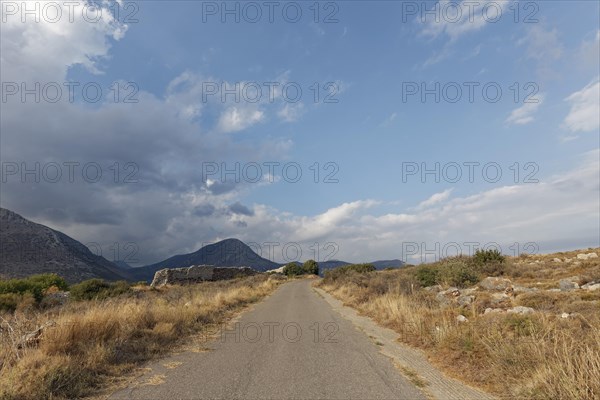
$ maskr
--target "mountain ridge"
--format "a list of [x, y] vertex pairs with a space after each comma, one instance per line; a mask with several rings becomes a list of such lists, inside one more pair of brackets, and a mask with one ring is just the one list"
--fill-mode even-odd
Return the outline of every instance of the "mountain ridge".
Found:
[[33, 222], [10, 210], [0, 207], [0, 275], [9, 278], [22, 278], [36, 274], [47, 273], [55, 273], [61, 276], [70, 283], [75, 283], [86, 279], [99, 278], [113, 281], [118, 280], [132, 280], [131, 275], [103, 257], [93, 254], [85, 245], [64, 233], [44, 225]]

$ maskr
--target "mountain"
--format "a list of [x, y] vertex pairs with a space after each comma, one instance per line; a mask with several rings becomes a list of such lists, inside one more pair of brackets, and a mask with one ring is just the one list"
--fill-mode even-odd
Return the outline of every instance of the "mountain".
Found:
[[377, 268], [375, 269], [380, 270], [388, 268], [395, 268], [402, 267], [405, 263], [402, 261], [397, 259], [394, 259], [390, 260], [381, 260], [370, 262], [370, 264], [372, 264]]
[[129, 270], [133, 268], [133, 267], [126, 262], [122, 260], [116, 260], [118, 261], [113, 261], [114, 264], [121, 269], [125, 270]]
[[42, 273], [56, 273], [62, 277], [70, 283], [74, 283], [93, 278], [100, 278], [108, 280], [131, 280], [129, 274], [101, 256], [95, 255], [83, 244], [61, 232], [52, 229], [46, 226], [32, 222], [7, 209], [0, 208], [0, 276], [7, 278], [20, 278]]
[[281, 265], [264, 258], [255, 253], [251, 248], [241, 241], [237, 239], [228, 239], [209, 245], [203, 247], [192, 253], [173, 256], [163, 261], [128, 271], [138, 280], [151, 280], [157, 270], [168, 268], [181, 268], [188, 267], [192, 265], [212, 265], [222, 267], [235, 267], [246, 266], [262, 272], [280, 267]]

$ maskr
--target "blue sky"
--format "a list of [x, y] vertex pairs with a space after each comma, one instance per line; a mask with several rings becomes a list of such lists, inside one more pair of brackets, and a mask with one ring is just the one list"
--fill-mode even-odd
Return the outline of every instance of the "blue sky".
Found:
[[[235, 2], [151, 1], [98, 4], [104, 11], [101, 23], [61, 20], [57, 23], [21, 21], [19, 13], [2, 8], [8, 23], [2, 25], [2, 82], [96, 82], [107, 91], [115, 81], [135, 83], [137, 104], [113, 103], [109, 97], [91, 105], [80, 98], [56, 103], [8, 100], [2, 106], [2, 162], [28, 163], [73, 160], [107, 165], [136, 163], [138, 183], [34, 182], [10, 176], [3, 181], [2, 206], [64, 231], [85, 242], [138, 244], [140, 264], [157, 261], [174, 253], [194, 250], [204, 243], [228, 237], [257, 242], [337, 243], [339, 250], [334, 257], [355, 261], [403, 257], [401, 243], [497, 242], [503, 244], [536, 242], [541, 252], [599, 245], [598, 149], [600, 4], [592, 1], [482, 2], [470, 18], [455, 19], [442, 12], [438, 23], [431, 14], [420, 20], [421, 2], [321, 2], [316, 24], [313, 1], [291, 3], [303, 11], [297, 23], [286, 22], [281, 10], [287, 3], [278, 3], [271, 24], [265, 7], [258, 23], [219, 18], [224, 7], [245, 6]], [[260, 182], [225, 182], [217, 175], [202, 174], [204, 162], [249, 165], [273, 162], [300, 164], [303, 175], [298, 183], [285, 182], [278, 167], [271, 183], [267, 176]], [[264, 92], [258, 103], [221, 101], [218, 95], [202, 98], [208, 84], [257, 82]], [[424, 183], [417, 175], [401, 176], [408, 163], [426, 167], [460, 165], [464, 176], [455, 183], [428, 175]], [[435, 87], [436, 83], [454, 97], [453, 86], [463, 88], [458, 102], [406, 94], [407, 88]], [[301, 87], [302, 95], [298, 102], [286, 101], [276, 89], [271, 103], [264, 82]], [[480, 166], [490, 163], [500, 167], [503, 178], [494, 183], [483, 178]], [[485, 100], [482, 86], [501, 87], [502, 95], [496, 103]], [[427, 9], [459, 6], [468, 15], [465, 2], [426, 2]], [[334, 86], [336, 103], [323, 103], [327, 83]], [[466, 163], [477, 163], [473, 182], [468, 181]], [[473, 101], [469, 102], [466, 81], [475, 86]], [[314, 101], [314, 83], [320, 87], [320, 100]], [[330, 171], [338, 183], [322, 182]], [[318, 184], [313, 180], [315, 162], [320, 171]], [[527, 172], [539, 183], [524, 182]], [[330, 12], [337, 21], [323, 22]], [[493, 24], [496, 9], [502, 16]], [[205, 14], [216, 7], [217, 15]]]

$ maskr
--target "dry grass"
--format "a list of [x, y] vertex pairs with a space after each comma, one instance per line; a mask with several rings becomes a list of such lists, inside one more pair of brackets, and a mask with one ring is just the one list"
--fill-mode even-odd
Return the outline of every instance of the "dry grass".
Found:
[[[258, 276], [236, 280], [157, 289], [140, 288], [131, 296], [125, 296], [99, 301], [72, 303], [46, 311], [31, 310], [3, 316], [0, 347], [0, 399], [56, 399], [77, 398], [88, 395], [111, 379], [130, 371], [142, 362], [164, 354], [202, 330], [223, 322], [243, 306], [255, 302], [273, 291], [280, 281], [274, 278]], [[17, 350], [15, 343], [22, 334], [30, 332], [51, 319], [56, 325], [47, 329], [36, 346]]]
[[[503, 313], [482, 315], [492, 296], [489, 292], [478, 290], [475, 294], [475, 303], [461, 307], [454, 304], [443, 306], [435, 300], [435, 294], [419, 288], [414, 279], [415, 267], [396, 271], [386, 271], [364, 274], [350, 274], [342, 279], [321, 281], [319, 285], [339, 299], [382, 324], [397, 331], [402, 342], [424, 349], [434, 363], [450, 375], [508, 399], [600, 399], [600, 293], [581, 290], [569, 292], [556, 292], [540, 291], [520, 294], [509, 300], [510, 306], [523, 305], [539, 310], [533, 314], [521, 315]], [[524, 257], [507, 259], [504, 276], [518, 283], [556, 288], [561, 278], [578, 275], [585, 281], [599, 278], [600, 262], [596, 259], [567, 264], [553, 262], [554, 255], [526, 258], [526, 263], [519, 263]], [[470, 320], [466, 323], [456, 322], [457, 315], [465, 315]], [[572, 313], [569, 318], [560, 318], [563, 312]], [[532, 261], [536, 267], [527, 269]]]

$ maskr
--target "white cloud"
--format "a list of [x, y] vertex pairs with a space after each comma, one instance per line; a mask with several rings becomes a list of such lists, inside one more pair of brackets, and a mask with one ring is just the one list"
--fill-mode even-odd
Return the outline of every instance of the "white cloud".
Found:
[[280, 119], [286, 122], [294, 122], [298, 120], [302, 115], [305, 111], [303, 103], [299, 102], [300, 103], [287, 103], [279, 110], [277, 114]]
[[13, 15], [3, 15], [7, 21], [0, 24], [2, 53], [1, 62], [3, 81], [24, 82], [58, 82], [62, 83], [65, 79], [68, 67], [80, 64], [93, 73], [101, 73], [97, 60], [107, 57], [110, 46], [110, 40], [121, 40], [129, 27], [114, 18], [107, 2], [100, 6], [100, 12], [94, 15], [100, 16], [99, 21], [84, 20], [82, 9], [92, 3], [85, 1], [73, 2], [72, 21], [71, 23], [69, 8], [60, 2], [44, 1], [34, 2], [41, 12], [48, 3], [58, 4], [63, 16], [54, 22], [42, 16], [36, 24], [31, 14], [23, 24], [20, 11]]
[[453, 189], [448, 189], [442, 192], [436, 193], [426, 200], [420, 203], [417, 207], [417, 209], [424, 209], [429, 207], [440, 203], [445, 201], [449, 198], [451, 193], [452, 193]]
[[563, 55], [564, 50], [556, 29], [546, 30], [541, 24], [533, 24], [529, 29], [524, 37], [517, 41], [518, 46], [527, 46], [527, 57], [535, 59], [539, 61], [547, 62], [559, 59]]
[[570, 95], [565, 100], [571, 104], [571, 110], [564, 121], [564, 126], [572, 132], [588, 132], [597, 131], [600, 126], [600, 80], [597, 78], [580, 90]]
[[220, 116], [218, 124], [218, 129], [222, 132], [228, 133], [229, 132], [235, 132], [243, 130], [264, 120], [264, 112], [259, 110], [256, 106], [248, 105], [242, 106], [232, 106], [226, 109]]
[[[497, 18], [497, 11], [500, 18], [505, 12], [511, 0], [487, 0], [475, 2], [467, 0], [460, 1], [440, 0], [434, 6], [438, 10], [439, 17], [423, 15], [424, 20], [423, 22], [420, 15], [416, 20], [423, 25], [421, 33], [422, 35], [434, 38], [444, 34], [454, 41], [466, 34], [477, 31], [488, 25], [493, 25], [493, 21]], [[433, 9], [433, 7], [428, 5], [428, 9]], [[422, 7], [425, 7], [424, 2]]]
[[534, 121], [534, 115], [538, 110], [544, 99], [544, 95], [538, 95], [534, 98], [530, 99], [530, 101], [537, 101], [535, 102], [527, 102], [522, 106], [518, 108], [513, 110], [506, 120], [505, 122], [512, 124], [519, 125], [524, 125]]

